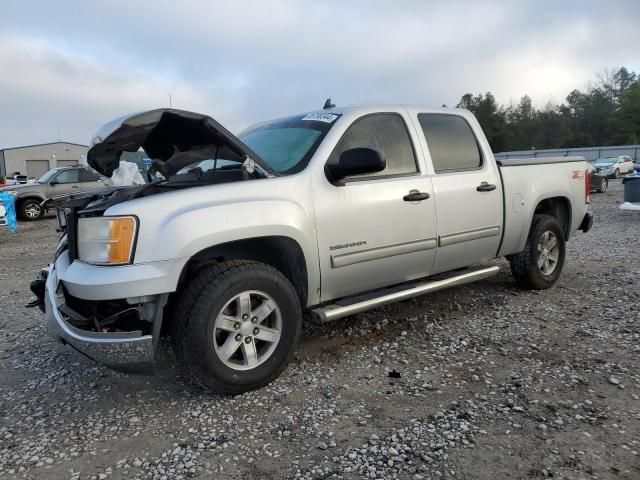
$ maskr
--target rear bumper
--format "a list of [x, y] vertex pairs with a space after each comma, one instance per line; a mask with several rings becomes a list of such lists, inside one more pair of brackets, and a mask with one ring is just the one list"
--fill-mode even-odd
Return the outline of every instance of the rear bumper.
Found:
[[593, 224], [593, 215], [591, 212], [587, 212], [584, 217], [578, 229], [586, 233], [592, 228]]

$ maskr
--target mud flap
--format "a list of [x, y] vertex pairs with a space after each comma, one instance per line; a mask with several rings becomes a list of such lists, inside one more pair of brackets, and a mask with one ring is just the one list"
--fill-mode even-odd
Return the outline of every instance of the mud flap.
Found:
[[45, 301], [44, 303], [45, 289], [46, 282], [48, 275], [48, 270], [44, 269], [37, 274], [35, 280], [31, 282], [30, 286], [30, 290], [36, 295], [36, 299], [32, 300], [32, 301], [25, 305], [25, 307], [30, 308], [38, 307], [44, 314], [45, 310]]

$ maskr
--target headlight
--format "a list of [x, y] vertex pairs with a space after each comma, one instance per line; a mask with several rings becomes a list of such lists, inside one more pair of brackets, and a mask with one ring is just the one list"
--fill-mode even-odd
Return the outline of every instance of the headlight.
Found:
[[78, 259], [85, 262], [98, 265], [119, 265], [131, 263], [137, 231], [137, 219], [132, 216], [123, 216], [121, 217], [102, 217], [82, 218], [78, 219], [77, 242]]

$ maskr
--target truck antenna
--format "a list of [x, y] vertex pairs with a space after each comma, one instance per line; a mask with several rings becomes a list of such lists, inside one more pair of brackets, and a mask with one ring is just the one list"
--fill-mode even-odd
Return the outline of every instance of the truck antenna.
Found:
[[335, 104], [332, 104], [331, 99], [332, 98], [327, 98], [323, 107], [323, 109], [330, 109], [335, 107]]

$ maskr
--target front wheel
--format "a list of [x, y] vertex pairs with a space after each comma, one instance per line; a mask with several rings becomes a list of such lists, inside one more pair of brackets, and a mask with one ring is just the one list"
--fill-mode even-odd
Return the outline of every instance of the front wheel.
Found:
[[565, 259], [565, 242], [563, 230], [554, 216], [539, 214], [534, 217], [524, 250], [510, 258], [511, 271], [518, 285], [524, 288], [541, 290], [552, 287], [557, 281], [561, 273]]
[[229, 261], [204, 269], [184, 289], [175, 309], [173, 337], [176, 354], [184, 370], [192, 381], [206, 388], [226, 394], [238, 394], [266, 385], [280, 374], [292, 357], [299, 339], [301, 328], [301, 308], [296, 292], [285, 276], [272, 267], [258, 262], [242, 261]]
[[19, 203], [19, 214], [22, 219], [30, 221], [39, 219], [43, 214], [43, 209], [39, 200], [31, 199], [27, 199]]

